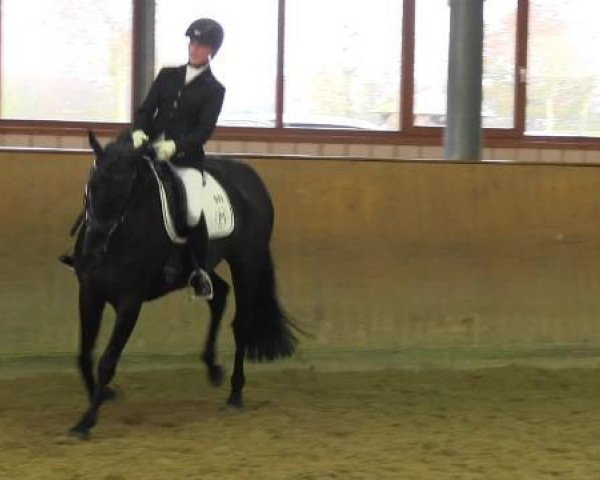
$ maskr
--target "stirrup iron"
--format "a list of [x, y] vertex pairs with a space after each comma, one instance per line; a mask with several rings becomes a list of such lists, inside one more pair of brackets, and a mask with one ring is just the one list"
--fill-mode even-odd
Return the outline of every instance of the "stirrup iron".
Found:
[[196, 295], [204, 298], [208, 300], [212, 299], [214, 294], [212, 282], [209, 275], [205, 270], [201, 269], [195, 269], [191, 274], [188, 281], [189, 286], [192, 287]]

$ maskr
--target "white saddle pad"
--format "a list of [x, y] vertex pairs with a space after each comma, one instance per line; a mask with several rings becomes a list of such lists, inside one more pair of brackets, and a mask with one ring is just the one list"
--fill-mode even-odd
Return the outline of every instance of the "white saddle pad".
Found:
[[234, 226], [234, 215], [228, 195], [214, 177], [207, 172], [203, 175], [195, 168], [177, 167], [169, 164], [174, 172], [180, 177], [185, 187], [187, 203], [187, 225], [192, 228], [198, 224], [201, 214], [204, 213], [208, 231], [209, 238], [224, 238], [232, 233]]
[[[234, 230], [234, 213], [228, 196], [223, 188], [211, 174], [205, 172], [203, 177], [198, 170], [192, 168], [176, 167], [169, 163], [170, 168], [182, 179], [186, 194], [187, 226], [192, 227], [197, 225], [203, 212], [206, 221], [209, 238], [214, 239], [228, 237]], [[158, 182], [161, 200], [164, 224], [167, 232], [172, 241], [176, 243], [186, 243], [187, 239], [178, 236], [167, 204], [167, 200], [164, 188], [151, 162], [150, 164]]]

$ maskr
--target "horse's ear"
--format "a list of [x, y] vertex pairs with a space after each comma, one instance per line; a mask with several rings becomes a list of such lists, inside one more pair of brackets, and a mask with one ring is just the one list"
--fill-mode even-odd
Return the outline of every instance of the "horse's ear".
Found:
[[88, 131], [88, 136], [90, 145], [92, 148], [95, 154], [97, 159], [101, 156], [103, 152], [102, 148], [97, 139], [95, 135], [92, 131]]

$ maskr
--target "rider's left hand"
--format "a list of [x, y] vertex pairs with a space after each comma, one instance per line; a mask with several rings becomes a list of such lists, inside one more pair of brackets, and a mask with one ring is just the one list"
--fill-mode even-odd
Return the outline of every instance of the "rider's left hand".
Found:
[[155, 150], [157, 160], [162, 161], [166, 161], [173, 157], [176, 151], [176, 143], [172, 140], [165, 140], [156, 142], [153, 146]]

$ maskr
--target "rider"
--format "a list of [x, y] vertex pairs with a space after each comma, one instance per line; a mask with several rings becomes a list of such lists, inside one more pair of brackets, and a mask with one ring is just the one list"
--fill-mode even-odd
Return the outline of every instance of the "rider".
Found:
[[[148, 140], [152, 142], [158, 160], [171, 162], [177, 166], [194, 167], [203, 172], [204, 158], [203, 146], [214, 131], [223, 102], [225, 89], [212, 73], [210, 67], [210, 61], [217, 53], [223, 43], [224, 33], [222, 26], [213, 19], [201, 18], [191, 23], [185, 33], [189, 40], [187, 65], [173, 68], [163, 68], [154, 81], [145, 100], [134, 116], [132, 137], [135, 148]], [[205, 269], [207, 258], [208, 235], [204, 216], [189, 237], [189, 244], [197, 267], [192, 274], [190, 281], [198, 295], [212, 298], [212, 283]]]
[[[189, 40], [187, 65], [161, 69], [140, 108], [135, 112], [133, 124], [132, 140], [135, 148], [150, 140], [156, 153], [156, 158], [161, 161], [170, 161], [177, 166], [193, 167], [203, 171], [204, 159], [203, 145], [214, 131], [224, 98], [225, 88], [213, 75], [210, 68], [210, 61], [217, 53], [223, 42], [224, 34], [222, 26], [213, 19], [201, 18], [191, 23], [185, 33]], [[189, 244], [197, 267], [189, 280], [197, 295], [211, 298], [213, 289], [210, 278], [205, 270], [207, 258], [208, 236], [205, 219], [202, 215], [199, 225], [189, 235]]]

